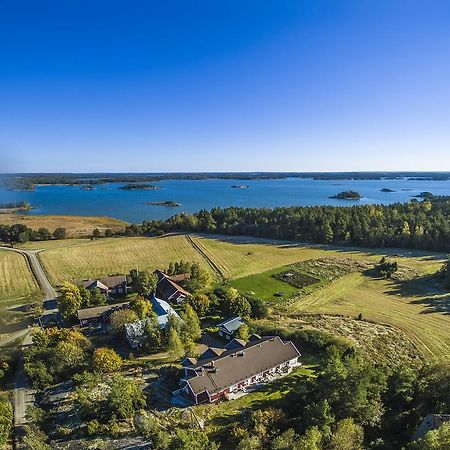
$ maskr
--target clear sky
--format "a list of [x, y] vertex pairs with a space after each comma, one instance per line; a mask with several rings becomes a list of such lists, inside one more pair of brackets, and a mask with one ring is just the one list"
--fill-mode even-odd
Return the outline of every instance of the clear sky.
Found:
[[0, 171], [57, 172], [133, 171], [140, 172], [185, 171], [327, 171], [350, 170], [450, 170], [450, 1], [342, 0], [258, 0], [181, 0], [102, 0], [0, 0]]

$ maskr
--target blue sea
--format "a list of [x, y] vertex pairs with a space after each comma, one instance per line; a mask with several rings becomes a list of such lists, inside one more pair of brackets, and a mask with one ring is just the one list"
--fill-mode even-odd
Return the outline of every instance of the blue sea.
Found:
[[[0, 188], [0, 202], [21, 201], [29, 202], [34, 208], [28, 213], [34, 215], [65, 215], [108, 216], [134, 223], [139, 223], [147, 219], [165, 219], [175, 214], [183, 212], [193, 213], [201, 209], [232, 206], [249, 207], [303, 206], [322, 205], [346, 206], [360, 204], [384, 204], [409, 201], [413, 196], [425, 191], [438, 195], [450, 195], [450, 181], [422, 181], [402, 179], [390, 180], [317, 180], [301, 178], [289, 178], [273, 180], [231, 180], [211, 179], [195, 181], [189, 180], [166, 180], [150, 184], [160, 186], [160, 190], [121, 190], [122, 183], [97, 184], [93, 190], [84, 190], [79, 186], [51, 185], [37, 186], [33, 192], [16, 192]], [[336, 200], [329, 197], [345, 190], [358, 191], [363, 198], [358, 201]], [[180, 203], [180, 207], [170, 207], [149, 205], [145, 202], [160, 202], [169, 200]], [[233, 184], [250, 186], [245, 189], [233, 188]], [[388, 188], [396, 191], [388, 193], [382, 192], [381, 188]]]

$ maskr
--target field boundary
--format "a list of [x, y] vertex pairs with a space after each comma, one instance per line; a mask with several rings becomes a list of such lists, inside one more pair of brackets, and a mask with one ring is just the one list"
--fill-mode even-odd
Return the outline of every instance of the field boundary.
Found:
[[221, 270], [217, 265], [206, 253], [201, 247], [198, 243], [195, 242], [191, 235], [187, 234], [189, 235], [185, 235], [187, 240], [192, 246], [203, 258], [214, 272], [219, 275], [219, 278], [223, 280], [226, 278]]

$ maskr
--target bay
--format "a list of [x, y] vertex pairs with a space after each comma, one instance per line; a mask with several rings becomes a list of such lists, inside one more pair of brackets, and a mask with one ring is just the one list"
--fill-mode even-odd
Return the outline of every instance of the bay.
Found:
[[[86, 190], [79, 186], [55, 185], [41, 185], [29, 192], [15, 192], [0, 188], [0, 202], [21, 201], [29, 202], [33, 208], [28, 214], [35, 215], [57, 215], [108, 216], [134, 223], [152, 219], [164, 219], [182, 212], [192, 213], [202, 209], [233, 206], [246, 207], [306, 206], [323, 205], [346, 206], [364, 204], [385, 204], [408, 201], [421, 192], [427, 191], [437, 195], [450, 195], [450, 181], [410, 180], [406, 179], [384, 180], [317, 180], [302, 178], [287, 178], [271, 180], [225, 180], [221, 179], [191, 180], [168, 180], [152, 183], [160, 188], [156, 190], [127, 190], [119, 189], [124, 183], [110, 183], [97, 185], [91, 190]], [[344, 190], [358, 191], [362, 197], [359, 201], [340, 200], [328, 198]], [[149, 202], [164, 202], [171, 201], [182, 204], [175, 207], [145, 204]], [[381, 192], [382, 188], [390, 188], [395, 192]], [[234, 185], [250, 186], [247, 188], [233, 188]]]

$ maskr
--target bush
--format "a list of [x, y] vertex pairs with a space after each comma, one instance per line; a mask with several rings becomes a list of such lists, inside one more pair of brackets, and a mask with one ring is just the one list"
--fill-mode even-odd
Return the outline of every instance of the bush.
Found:
[[99, 348], [94, 351], [93, 356], [93, 366], [95, 371], [103, 373], [109, 373], [119, 371], [121, 368], [123, 363], [122, 359], [113, 349], [107, 348]]

